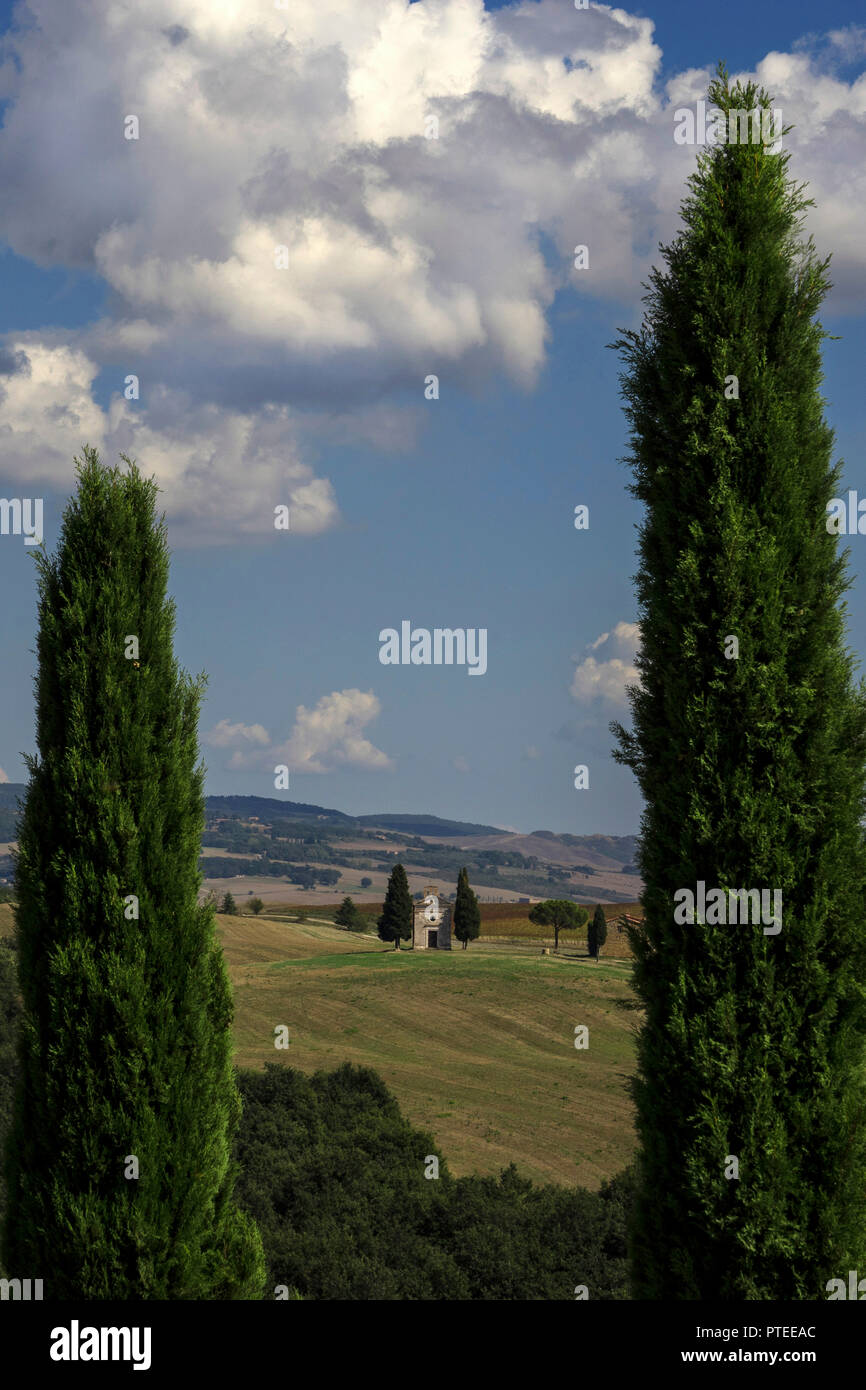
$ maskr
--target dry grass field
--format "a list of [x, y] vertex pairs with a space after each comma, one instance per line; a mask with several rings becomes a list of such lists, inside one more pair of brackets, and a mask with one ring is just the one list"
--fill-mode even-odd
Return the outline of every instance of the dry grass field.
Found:
[[[634, 1012], [627, 962], [611, 959], [596, 964], [566, 950], [559, 957], [543, 956], [538, 945], [477, 941], [466, 952], [396, 952], [371, 936], [350, 934], [324, 924], [262, 920], [242, 916], [217, 918], [235, 991], [237, 1063], [257, 1067], [279, 1059], [306, 1072], [333, 1068], [346, 1060], [373, 1067], [389, 1085], [410, 1121], [432, 1132], [455, 1173], [495, 1173], [512, 1160], [532, 1179], [596, 1186], [626, 1165], [634, 1146], [628, 1081], [633, 1069]], [[283, 1023], [289, 1030], [289, 1049], [276, 1051], [273, 1030]], [[575, 1026], [589, 1028], [589, 1048], [574, 1048]]]
[[[481, 940], [488, 941], [534, 942], [552, 947], [554, 939], [552, 931], [548, 928], [538, 926], [529, 920], [530, 906], [506, 904], [481, 904]], [[625, 913], [633, 917], [643, 917], [643, 908], [637, 903], [604, 905], [608, 934], [602, 952], [602, 960], [609, 959], [629, 960], [631, 953], [627, 935], [617, 927], [617, 920]], [[572, 932], [560, 932], [560, 952], [587, 954], [587, 925]]]
[[[389, 874], [373, 869], [339, 869], [340, 879], [334, 887], [319, 886], [308, 891], [284, 878], [273, 876], [236, 876], [229, 878], [206, 877], [202, 880], [201, 898], [212, 891], [220, 902], [226, 890], [231, 892], [241, 906], [244, 898], [254, 894], [269, 904], [283, 904], [288, 899], [295, 903], [336, 905], [348, 894], [360, 905], [375, 905], [378, 913], [387, 887]], [[421, 891], [429, 883], [439, 884], [452, 892], [455, 885], [444, 880], [440, 871], [410, 866], [407, 871], [411, 893]], [[508, 904], [517, 904], [522, 894], [499, 886], [473, 882], [473, 888], [480, 897], [501, 897]], [[237, 857], [226, 851], [207, 850], [207, 856], [225, 858]], [[361, 888], [360, 877], [371, 879], [371, 888]], [[319, 864], [312, 859], [310, 863], [313, 868], [332, 868], [336, 866]]]
[[[630, 964], [607, 950], [598, 964], [585, 958], [585, 944], [564, 938], [560, 956], [546, 956], [533, 939], [498, 941], [483, 937], [464, 952], [396, 952], [372, 935], [348, 933], [322, 921], [267, 917], [218, 915], [217, 923], [235, 993], [234, 1031], [237, 1063], [254, 1068], [278, 1060], [308, 1073], [350, 1061], [375, 1068], [391, 1088], [409, 1120], [433, 1133], [455, 1173], [496, 1173], [511, 1161], [536, 1181], [578, 1182], [591, 1188], [623, 1168], [634, 1150], [634, 1138], [628, 1084], [634, 1065], [633, 1029], [639, 1017], [630, 991]], [[0, 936], [13, 930], [12, 907], [0, 902]], [[289, 1028], [289, 1049], [276, 1050], [273, 1030], [282, 1023]], [[589, 1049], [574, 1048], [575, 1027], [589, 1028]]]

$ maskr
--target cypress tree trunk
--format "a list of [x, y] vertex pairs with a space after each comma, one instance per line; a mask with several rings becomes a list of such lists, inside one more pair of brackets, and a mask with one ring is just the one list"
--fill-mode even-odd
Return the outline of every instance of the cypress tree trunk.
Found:
[[[787, 155], [760, 144], [728, 143], [700, 156], [682, 212], [685, 228], [664, 252], [667, 271], [654, 271], [642, 329], [620, 339], [636, 494], [647, 507], [640, 535], [641, 685], [631, 691], [634, 733], [617, 726], [619, 760], [635, 769], [645, 800], [640, 853], [646, 924], [633, 932], [636, 989], [647, 1013], [639, 1041], [636, 1087], [640, 1183], [633, 1240], [633, 1297], [670, 1299], [822, 1299], [827, 1280], [866, 1266], [863, 1187], [866, 1111], [863, 1086], [866, 864], [863, 835], [866, 706], [844, 638], [845, 564], [827, 527], [827, 506], [839, 480], [820, 394], [822, 329], [813, 318], [828, 287], [826, 265], [799, 233], [807, 201], [786, 176]], [[676, 920], [675, 893], [705, 889], [748, 889], [782, 891], [782, 931], [705, 912], [706, 922]], [[720, 110], [772, 107], [771, 98], [751, 85], [731, 89], [722, 65], [708, 97]]]
[[46, 1299], [187, 1299], [259, 1297], [265, 1267], [257, 1228], [234, 1205], [230, 1150], [241, 1107], [231, 1065], [231, 992], [214, 929], [213, 904], [197, 906], [199, 848], [204, 819], [203, 769], [197, 767], [197, 716], [203, 685], [180, 672], [173, 656], [174, 604], [166, 598], [168, 559], [163, 523], [155, 519], [156, 486], [136, 470], [103, 469], [94, 450], [85, 448], [76, 496], [67, 508], [56, 556], [39, 555], [37, 742], [20, 828], [16, 876], [21, 987], [24, 1003], [20, 1082], [9, 1168], [9, 1208], [4, 1255], [11, 1274], [43, 1278]]

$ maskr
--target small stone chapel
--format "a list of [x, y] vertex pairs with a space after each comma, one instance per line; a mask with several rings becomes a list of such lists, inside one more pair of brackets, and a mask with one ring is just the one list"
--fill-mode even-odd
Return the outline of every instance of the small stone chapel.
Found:
[[431, 885], [425, 887], [423, 900], [414, 905], [412, 945], [415, 950], [440, 949], [451, 950], [451, 932], [452, 910], [450, 906], [441, 902], [438, 888]]

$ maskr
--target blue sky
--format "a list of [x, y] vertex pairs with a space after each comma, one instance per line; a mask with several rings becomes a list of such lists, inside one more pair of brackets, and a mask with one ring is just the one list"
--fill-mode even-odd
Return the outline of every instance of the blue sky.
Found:
[[[673, 108], [697, 100], [717, 59], [764, 82], [793, 123], [791, 173], [808, 181], [817, 205], [809, 224], [823, 253], [833, 251], [836, 288], [826, 307], [825, 394], [847, 485], [865, 492], [863, 407], [866, 40], [855, 5], [675, 5], [582, 14], [563, 2], [509, 6], [418, 0], [411, 15], [390, 1], [296, 4], [282, 17], [261, 6], [186, 0], [143, 7], [34, 0], [27, 28], [3, 44], [0, 147], [0, 352], [25, 353], [27, 370], [2, 377], [0, 493], [44, 497], [46, 545], [53, 547], [80, 444], [93, 442], [109, 460], [123, 447], [160, 480], [168, 521], [180, 664], [210, 677], [200, 728], [209, 792], [272, 794], [275, 763], [291, 767], [290, 797], [356, 812], [421, 811], [517, 828], [626, 834], [637, 832], [641, 802], [631, 774], [610, 761], [609, 719], [625, 716], [622, 691], [635, 649], [634, 548], [639, 509], [626, 492], [626, 435], [611, 339], [639, 320], [641, 287], [659, 240], [669, 240], [694, 152], [672, 142]], [[34, 564], [20, 536], [0, 536], [4, 659], [0, 764], [8, 780], [24, 780], [21, 752], [33, 749]], [[407, 619], [416, 627], [487, 628], [488, 671], [472, 678], [464, 667], [382, 666], [378, 633]], [[851, 644], [866, 654], [866, 609], [857, 536], [852, 541]], [[291, 266], [283, 280], [267, 259], [284, 233]], [[290, 533], [273, 532], [272, 507], [290, 503]], [[137, 143], [118, 133], [128, 112], [141, 117]], [[572, 269], [574, 244], [590, 246], [590, 270]], [[126, 374], [140, 375], [140, 399], [123, 401]], [[573, 529], [575, 504], [590, 506], [589, 531]], [[433, 111], [442, 125], [435, 145], [420, 132]], [[575, 764], [589, 765], [589, 790], [573, 789]], [[439, 376], [439, 400], [424, 400], [427, 374]], [[12, 6], [0, 1], [0, 29], [9, 30]]]

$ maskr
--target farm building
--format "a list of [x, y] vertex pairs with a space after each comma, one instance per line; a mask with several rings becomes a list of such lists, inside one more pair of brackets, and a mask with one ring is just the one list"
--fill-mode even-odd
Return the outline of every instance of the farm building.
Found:
[[616, 921], [617, 928], [620, 933], [624, 932], [627, 925], [629, 926], [638, 927], [643, 925], [642, 919], [637, 918], [627, 914], [622, 914]]

